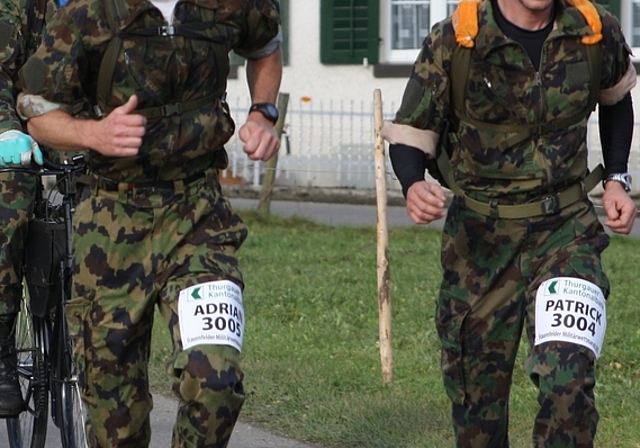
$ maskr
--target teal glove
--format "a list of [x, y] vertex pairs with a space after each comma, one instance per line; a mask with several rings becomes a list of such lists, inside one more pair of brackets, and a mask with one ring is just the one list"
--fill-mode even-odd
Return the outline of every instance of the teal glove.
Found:
[[43, 155], [37, 143], [29, 136], [17, 130], [10, 130], [0, 134], [0, 167], [15, 166], [21, 165], [24, 166], [29, 166], [33, 160], [41, 166], [43, 163]]

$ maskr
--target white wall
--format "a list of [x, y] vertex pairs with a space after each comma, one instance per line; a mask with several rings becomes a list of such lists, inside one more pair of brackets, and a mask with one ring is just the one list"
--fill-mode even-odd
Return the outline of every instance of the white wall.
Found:
[[[291, 25], [289, 29], [289, 65], [284, 68], [281, 92], [290, 93], [290, 103], [298, 102], [302, 97], [309, 97], [313, 101], [345, 100], [364, 101], [373, 101], [373, 91], [378, 88], [382, 91], [383, 101], [394, 101], [399, 105], [407, 78], [373, 78], [373, 67], [342, 65], [320, 65], [320, 6], [319, 1], [304, 0], [290, 1], [289, 19]], [[246, 97], [248, 94], [244, 69], [239, 68], [239, 80], [229, 80], [228, 94], [229, 98]]]

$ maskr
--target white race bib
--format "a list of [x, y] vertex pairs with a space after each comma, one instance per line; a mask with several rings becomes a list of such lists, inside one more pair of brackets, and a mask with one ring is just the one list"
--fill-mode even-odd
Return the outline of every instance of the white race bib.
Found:
[[179, 320], [183, 349], [187, 349], [196, 345], [206, 344], [215, 345], [229, 345], [241, 351], [243, 342], [244, 328], [244, 316], [242, 292], [241, 288], [233, 282], [226, 280], [220, 280], [196, 285], [180, 291], [179, 298]]
[[586, 347], [592, 350], [597, 359], [600, 355], [606, 330], [606, 301], [600, 288], [592, 283], [582, 279], [563, 277], [548, 280], [541, 284], [536, 294], [536, 316], [535, 345], [550, 341], [561, 341], [572, 342]]

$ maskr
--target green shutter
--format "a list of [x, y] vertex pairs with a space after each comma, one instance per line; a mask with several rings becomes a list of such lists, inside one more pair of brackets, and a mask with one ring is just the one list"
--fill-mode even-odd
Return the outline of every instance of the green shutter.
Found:
[[379, 44], [379, 0], [321, 0], [321, 41], [320, 46], [321, 62], [325, 64], [362, 64], [365, 57], [369, 63], [374, 64], [378, 62]]
[[600, 4], [604, 6], [613, 14], [619, 19], [621, 18], [621, 0], [596, 0], [593, 2]]
[[280, 7], [282, 24], [283, 40], [282, 44], [283, 60], [283, 65], [288, 66], [289, 64], [289, 53], [288, 49], [289, 33], [289, 25], [290, 21], [289, 16], [289, 0], [280, 0]]
[[[289, 0], [280, 0], [280, 8], [281, 24], [283, 36], [282, 48], [283, 58], [283, 63], [285, 66], [289, 65], [289, 53], [288, 49], [289, 31]], [[244, 58], [232, 51], [230, 54], [230, 61], [231, 65], [243, 66], [245, 62]]]

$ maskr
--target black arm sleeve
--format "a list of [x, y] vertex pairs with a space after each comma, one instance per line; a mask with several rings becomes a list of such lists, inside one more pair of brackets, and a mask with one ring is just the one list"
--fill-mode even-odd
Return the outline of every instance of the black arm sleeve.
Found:
[[390, 144], [389, 149], [389, 155], [393, 169], [402, 187], [403, 194], [406, 199], [408, 188], [415, 183], [425, 179], [425, 172], [427, 164], [427, 157], [425, 153], [418, 148], [402, 144]]
[[628, 93], [622, 100], [615, 104], [610, 106], [599, 106], [599, 130], [606, 175], [614, 173], [625, 173], [628, 169], [628, 162], [634, 126], [634, 114], [631, 93]]

